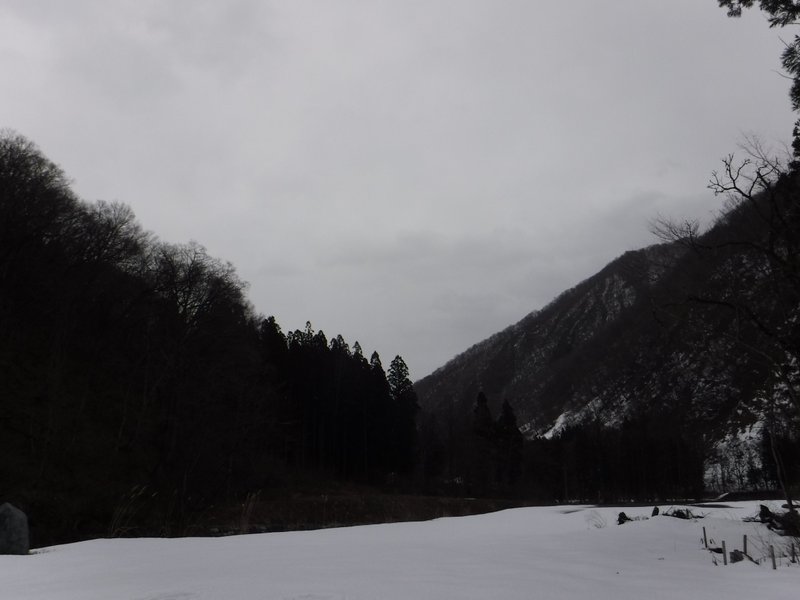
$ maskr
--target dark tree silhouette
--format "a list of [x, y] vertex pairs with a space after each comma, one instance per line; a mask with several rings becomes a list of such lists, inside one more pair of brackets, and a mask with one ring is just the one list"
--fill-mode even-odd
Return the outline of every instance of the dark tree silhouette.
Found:
[[245, 297], [246, 287], [230, 264], [211, 257], [199, 243], [176, 245], [157, 241], [140, 227], [129, 207], [115, 203], [86, 204], [75, 197], [63, 172], [24, 137], [6, 131], [0, 134], [0, 475], [6, 498], [31, 514], [34, 542], [43, 545], [101, 535], [190, 533], [191, 514], [201, 514], [216, 505], [234, 504], [252, 492], [291, 482], [288, 471], [310, 475], [326, 486], [333, 480], [383, 483], [390, 473], [413, 466], [414, 446], [410, 388], [405, 388], [396, 404], [377, 354], [369, 365], [357, 343], [352, 353], [342, 335], [330, 339], [310, 326], [285, 336], [275, 319], [256, 316]]
[[508, 400], [504, 400], [500, 413], [495, 424], [496, 449], [496, 479], [499, 484], [507, 488], [512, 487], [517, 481], [521, 473], [522, 463], [523, 438], [518, 426], [516, 416]]
[[392, 400], [392, 433], [394, 448], [394, 457], [393, 462], [398, 472], [406, 474], [411, 472], [416, 462], [417, 439], [416, 416], [419, 409], [416, 392], [410, 379], [407, 365], [399, 355], [392, 360], [388, 373], [387, 380]]
[[477, 495], [486, 495], [491, 491], [492, 479], [492, 469], [495, 463], [494, 430], [494, 422], [488, 404], [488, 400], [484, 392], [480, 391], [477, 396], [473, 412], [468, 481], [473, 493]]
[[[800, 24], [800, 3], [794, 0], [718, 0], [719, 6], [728, 9], [728, 17], [740, 17], [743, 10], [757, 5], [767, 16], [770, 27], [784, 27]], [[800, 111], [800, 36], [795, 35], [792, 41], [786, 42], [781, 58], [783, 67], [793, 82], [789, 94], [793, 110]], [[793, 132], [793, 149], [795, 161], [800, 160], [800, 119], [795, 124]]]

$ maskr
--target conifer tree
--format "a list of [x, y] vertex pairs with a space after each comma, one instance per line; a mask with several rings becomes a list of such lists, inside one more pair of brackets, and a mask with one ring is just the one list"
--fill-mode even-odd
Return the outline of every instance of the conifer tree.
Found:
[[523, 440], [522, 435], [518, 428], [516, 416], [508, 400], [504, 400], [500, 414], [496, 422], [495, 429], [497, 453], [497, 477], [500, 483], [506, 485], [513, 485], [517, 480], [521, 472]]
[[410, 379], [407, 365], [399, 355], [392, 360], [387, 377], [393, 403], [393, 428], [395, 465], [398, 472], [407, 473], [411, 471], [415, 462], [417, 441], [416, 420], [416, 415], [419, 409], [416, 392]]
[[[757, 0], [758, 7], [767, 14], [769, 26], [782, 28], [800, 23], [800, 3], [796, 0]], [[784, 42], [784, 49], [781, 56], [782, 66], [792, 81], [789, 95], [793, 110], [800, 111], [800, 36], [796, 35], [792, 41]], [[719, 7], [728, 8], [728, 17], [740, 17], [744, 8], [750, 8], [756, 4], [756, 0], [718, 0]], [[800, 120], [795, 122], [793, 133], [793, 146], [795, 166], [800, 166], [796, 163], [800, 158]]]
[[491, 489], [491, 470], [495, 461], [494, 457], [495, 451], [494, 445], [495, 437], [494, 425], [486, 396], [481, 390], [476, 399], [476, 403], [473, 411], [472, 432], [472, 442], [470, 446], [470, 465], [468, 477], [468, 484], [472, 492], [477, 495], [486, 495]]
[[492, 438], [493, 430], [492, 418], [490, 410], [488, 406], [488, 400], [483, 391], [479, 391], [473, 411], [473, 432], [479, 437], [488, 440]]
[[398, 355], [392, 361], [387, 375], [387, 379], [393, 399], [397, 401], [406, 394], [413, 389], [413, 385], [409, 377], [408, 367], [402, 358]]

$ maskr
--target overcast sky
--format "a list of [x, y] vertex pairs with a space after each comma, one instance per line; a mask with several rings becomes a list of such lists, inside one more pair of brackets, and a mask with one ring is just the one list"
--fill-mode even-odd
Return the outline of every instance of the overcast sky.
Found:
[[781, 40], [756, 11], [732, 21], [714, 0], [575, 0], [549, 3], [526, 0], [70, 0], [1, 0], [0, 5], [0, 124], [29, 137], [74, 180], [75, 191], [86, 200], [118, 200], [131, 206], [146, 229], [169, 242], [199, 241], [216, 257], [233, 262], [250, 287], [250, 299], [260, 313], [275, 315], [285, 331], [303, 327], [307, 319], [330, 337], [338, 333], [389, 360], [401, 353], [417, 380], [478, 341], [524, 317], [625, 251], [653, 243], [647, 222], [658, 214], [709, 219], [721, 204], [706, 188], [709, 174], [748, 132], [778, 146], [788, 141], [793, 120], [787, 97], [788, 82], [778, 74]]

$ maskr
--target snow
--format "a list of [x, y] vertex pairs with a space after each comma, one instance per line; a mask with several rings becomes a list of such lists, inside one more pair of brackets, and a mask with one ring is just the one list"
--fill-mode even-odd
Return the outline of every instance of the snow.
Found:
[[549, 440], [561, 433], [566, 426], [570, 423], [571, 411], [566, 411], [560, 414], [550, 429], [545, 432], [542, 437]]
[[769, 562], [759, 565], [747, 561], [727, 566], [714, 566], [714, 556], [702, 547], [702, 526], [717, 544], [726, 539], [728, 549], [741, 548], [742, 534], [749, 534], [751, 554], [760, 556], [769, 543], [784, 543], [759, 524], [742, 522], [740, 518], [757, 514], [757, 503], [729, 503], [730, 508], [692, 507], [691, 511], [708, 515], [696, 522], [661, 516], [617, 526], [616, 517], [622, 509], [631, 517], [649, 517], [652, 508], [565, 506], [516, 509], [480, 516], [302, 532], [276, 533], [219, 538], [97, 540], [36, 550], [32, 556], [0, 556], [0, 597], [4, 600], [148, 600], [253, 599], [261, 600], [524, 599], [599, 600], [701, 598], [719, 599], [796, 598], [800, 583], [800, 567], [783, 558], [774, 572]]

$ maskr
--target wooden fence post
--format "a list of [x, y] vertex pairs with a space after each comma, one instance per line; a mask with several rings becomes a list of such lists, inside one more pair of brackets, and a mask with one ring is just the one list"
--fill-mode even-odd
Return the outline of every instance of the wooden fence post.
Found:
[[772, 562], [772, 567], [774, 571], [777, 567], [776, 562], [774, 546], [770, 544], [770, 554]]
[[743, 537], [743, 554], [747, 556], [748, 555], [747, 540], [747, 536], [746, 533]]
[[706, 529], [707, 528], [703, 527], [703, 532], [704, 546], [707, 550], [708, 548], [708, 543], [707, 538]]
[[727, 565], [728, 563], [726, 547], [726, 543], [723, 539], [722, 543], [722, 547], [723, 561], [724, 565]]

